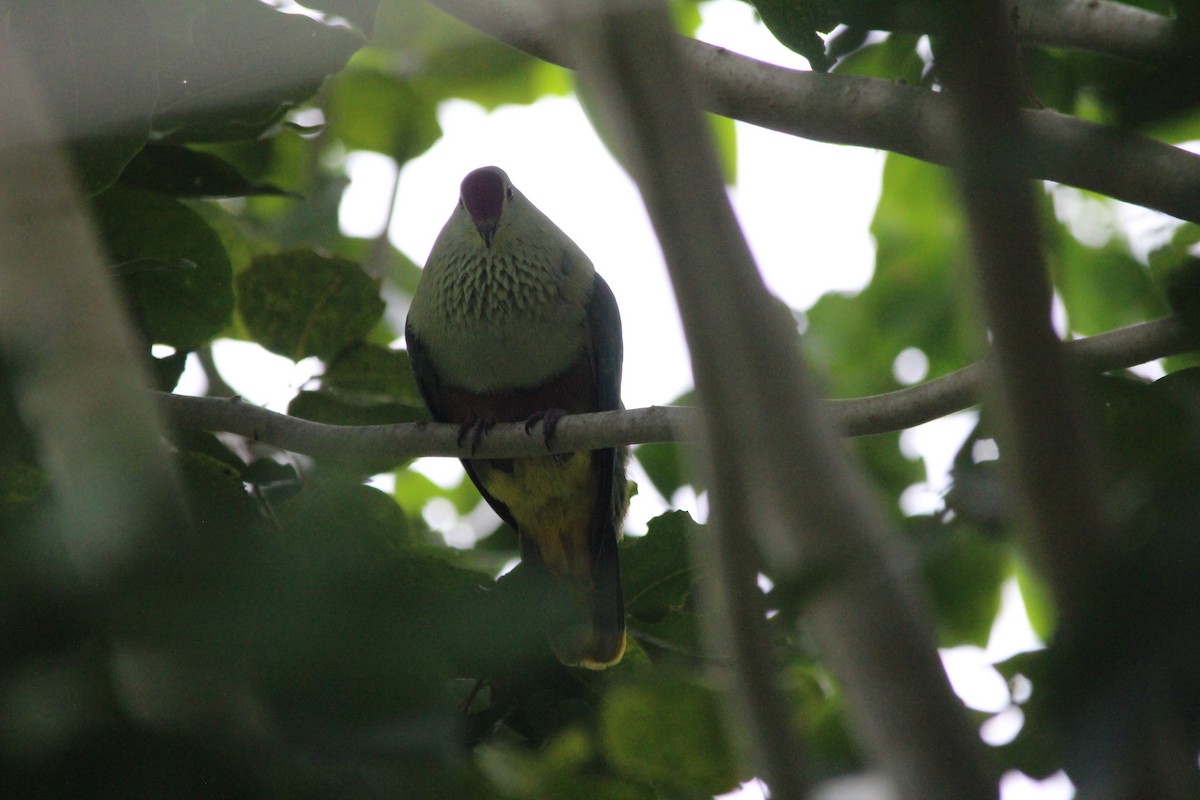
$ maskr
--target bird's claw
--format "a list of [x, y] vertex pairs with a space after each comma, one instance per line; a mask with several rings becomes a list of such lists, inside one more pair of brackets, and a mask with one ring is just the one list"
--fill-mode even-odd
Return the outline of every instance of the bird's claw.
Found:
[[470, 441], [470, 452], [473, 457], [484, 437], [495, 425], [495, 420], [487, 417], [473, 417], [462, 424], [459, 429], [456, 441], [458, 446], [462, 447], [465, 441]]
[[558, 422], [568, 414], [563, 409], [551, 408], [533, 414], [525, 420], [524, 427], [527, 435], [531, 435], [534, 427], [540, 422], [543, 429], [543, 440], [547, 450], [551, 449], [551, 444], [555, 435]]

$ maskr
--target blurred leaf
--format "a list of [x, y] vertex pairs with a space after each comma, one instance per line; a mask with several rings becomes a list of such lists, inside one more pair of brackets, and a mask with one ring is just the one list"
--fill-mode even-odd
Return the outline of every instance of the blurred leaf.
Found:
[[151, 144], [143, 148], [130, 162], [121, 175], [121, 182], [128, 186], [176, 197], [203, 198], [226, 198], [268, 194], [273, 195], [287, 195], [285, 191], [272, 185], [251, 183], [238, 172], [236, 168], [214, 155], [170, 144]]
[[812, 663], [792, 662], [784, 669], [784, 686], [797, 723], [805, 735], [805, 742], [810, 749], [809, 764], [815, 776], [836, 776], [863, 770], [863, 761], [847, 723], [844, 700], [836, 683], [824, 669]]
[[419, 514], [429, 500], [443, 495], [445, 491], [440, 486], [418, 471], [406, 468], [395, 471], [395, 487], [393, 495], [397, 503], [408, 513], [415, 516]]
[[1047, 586], [1022, 563], [1017, 563], [1015, 574], [1029, 621], [1036, 635], [1044, 641], [1050, 641], [1056, 628], [1057, 616], [1051, 595]]
[[[279, 121], [284, 113], [315, 93], [325, 78], [341, 69], [353, 53], [365, 43], [360, 36], [346, 29], [327, 26], [302, 15], [284, 14], [263, 3], [238, 0], [204, 0], [197, 8], [170, 2], [152, 6], [152, 29], [164, 32], [158, 67], [158, 82], [161, 93], [155, 117], [155, 129], [168, 133], [170, 140], [178, 142], [219, 141], [255, 138]], [[180, 24], [182, 13], [188, 13], [185, 26]]]
[[321, 388], [336, 391], [339, 395], [367, 399], [396, 399], [406, 404], [420, 408], [424, 407], [412, 370], [407, 352], [361, 342], [343, 349], [328, 365], [321, 379]]
[[600, 713], [600, 735], [606, 755], [618, 773], [655, 784], [714, 795], [731, 791], [739, 784], [739, 771], [724, 737], [715, 694], [710, 690], [677, 677], [673, 680], [653, 679], [615, 686], [605, 696]]
[[0, 462], [0, 520], [6, 520], [12, 511], [20, 507], [28, 506], [44, 494], [50, 486], [49, 478], [42, 470], [33, 464], [5, 460]]
[[[906, 348], [917, 347], [928, 357], [930, 378], [946, 374], [975, 359], [976, 322], [965, 312], [974, 302], [969, 285], [966, 234], [957, 197], [946, 170], [891, 153], [885, 162], [882, 193], [871, 228], [877, 244], [875, 276], [858, 296], [826, 294], [807, 312], [808, 326], [803, 338], [804, 348], [836, 396], [865, 396], [900, 388], [892, 369], [896, 357]], [[906, 459], [898, 450], [898, 433], [858, 438], [850, 446], [891, 502], [885, 507], [898, 518], [901, 491], [925, 478], [921, 464]]]
[[0, 26], [0, 48], [19, 47], [39, 79], [40, 88], [66, 138], [72, 142], [77, 171], [86, 193], [93, 194], [111, 184], [147, 140], [159, 90], [155, 68], [158, 56], [145, 5], [140, 2], [74, 2], [66, 0], [12, 3]]
[[231, 531], [258, 520], [258, 510], [255, 503], [245, 490], [239, 470], [229, 464], [203, 453], [194, 451], [183, 451], [178, 454], [177, 463], [188, 491], [190, 512], [204, 530], [218, 530]]
[[827, 71], [832, 64], [825, 51], [825, 43], [818, 34], [832, 29], [833, 25], [829, 21], [830, 12], [827, 0], [807, 0], [800, 2], [793, 0], [753, 0], [753, 4], [767, 28], [780, 43], [805, 57], [814, 71]]
[[149, 269], [123, 273], [119, 280], [131, 311], [149, 342], [169, 345], [179, 350], [193, 350], [216, 336], [230, 319], [233, 305], [231, 266], [220, 240], [196, 212], [170, 198], [115, 185], [93, 199], [92, 207], [111, 259], [118, 264], [149, 261], [177, 265], [190, 262], [194, 268]]
[[164, 357], [151, 357], [151, 376], [152, 386], [160, 391], [168, 392], [174, 389], [183, 373], [189, 353], [181, 350]]
[[1047, 248], [1047, 256], [1056, 287], [1065, 305], [1071, 330], [1084, 335], [1091, 335], [1138, 322], [1161, 314], [1166, 310], [1154, 290], [1147, 270], [1128, 253], [1120, 242], [1113, 241], [1101, 248], [1086, 247], [1063, 230], [1052, 248]]
[[649, 477], [654, 487], [662, 497], [669, 502], [677, 490], [689, 482], [689, 474], [685, 467], [684, 457], [685, 453], [684, 446], [676, 443], [641, 444], [632, 452]]
[[328, 360], [346, 346], [363, 338], [383, 312], [384, 304], [379, 295], [379, 284], [365, 275], [357, 265], [343, 259], [325, 257], [311, 251], [295, 250], [283, 253], [256, 257], [249, 268], [237, 276], [239, 311], [249, 333], [262, 345], [273, 352], [297, 360], [313, 355]]
[[1150, 253], [1150, 270], [1165, 292], [1171, 308], [1185, 323], [1193, 333], [1200, 333], [1200, 258], [1193, 254], [1200, 243], [1200, 225], [1185, 224], [1176, 231], [1170, 242]]
[[[687, 463], [685, 446], [677, 443], [655, 443], [637, 446], [633, 451], [634, 456], [646, 472], [655, 488], [666, 501], [670, 502], [676, 491], [684, 485], [693, 484], [698, 495], [707, 488], [695, 482], [697, 477]], [[689, 391], [667, 404], [669, 406], [695, 406], [694, 392]]]
[[430, 4], [416, 0], [392, 0], [381, 5], [371, 49], [367, 63], [385, 66], [397, 62], [418, 65], [417, 76], [430, 101], [453, 97], [474, 102], [490, 110], [504, 104], [528, 104], [549, 93], [564, 94], [569, 88], [568, 74], [565, 70], [534, 58], [482, 34]]
[[332, 425], [390, 425], [429, 419], [429, 414], [423, 406], [415, 406], [397, 402], [359, 401], [328, 390], [323, 389], [314, 391], [301, 391], [289, 403], [287, 413], [291, 416]]
[[1019, 769], [1035, 779], [1045, 779], [1062, 767], [1063, 745], [1061, 726], [1051, 693], [1054, 667], [1050, 651], [1039, 650], [1017, 654], [994, 666], [1011, 685], [1019, 678], [1032, 683], [1031, 697], [1020, 706], [1025, 718], [1021, 730], [1013, 741], [997, 749], [1003, 767]]
[[807, 314], [809, 324], [803, 340], [812, 360], [823, 370], [836, 396], [861, 396], [899, 388], [890, 369], [895, 358], [904, 348], [917, 347], [929, 358], [929, 377], [936, 377], [963, 366], [975, 356], [975, 326], [964, 310], [974, 303], [966, 279], [969, 269], [967, 241], [961, 211], [948, 173], [941, 168], [892, 154], [885, 163], [882, 194], [871, 228], [877, 243], [875, 276], [859, 296], [824, 295]]
[[870, 30], [865, 28], [852, 25], [842, 25], [832, 30], [826, 40], [826, 52], [828, 57], [838, 62], [863, 48], [870, 36]]
[[731, 186], [736, 184], [738, 172], [737, 145], [737, 132], [734, 120], [726, 117], [709, 114], [707, 118], [723, 171], [725, 183]]
[[925, 582], [926, 593], [932, 603], [938, 623], [939, 645], [945, 647], [968, 644], [986, 648], [994, 621], [999, 610], [1001, 586], [1009, 571], [1009, 554], [1002, 541], [983, 535], [963, 524], [944, 525], [929, 517], [910, 519], [911, 534], [915, 536], [918, 557]]
[[915, 34], [894, 33], [885, 40], [868, 44], [842, 58], [832, 70], [839, 73], [896, 80], [916, 87], [925, 83], [924, 76], [926, 64], [917, 51], [919, 36]]
[[651, 800], [659, 795], [646, 786], [632, 783], [591, 767], [589, 762], [593, 757], [593, 746], [588, 736], [579, 727], [568, 727], [537, 751], [490, 745], [480, 749], [477, 754], [479, 765], [499, 791], [501, 797], [519, 800], [570, 800], [581, 797], [598, 800]]
[[442, 135], [436, 113], [436, 104], [418, 91], [412, 82], [380, 71], [365, 69], [343, 71], [331, 84], [329, 91], [330, 132], [340, 138], [348, 150], [370, 150], [390, 156], [401, 165], [425, 152]]

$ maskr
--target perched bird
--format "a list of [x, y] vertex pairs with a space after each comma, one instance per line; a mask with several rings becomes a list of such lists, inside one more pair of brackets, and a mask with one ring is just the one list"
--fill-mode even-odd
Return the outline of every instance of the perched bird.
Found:
[[[412, 300], [405, 331], [410, 360], [424, 399], [435, 420], [460, 424], [477, 438], [494, 422], [543, 422], [548, 440], [560, 415], [619, 409], [623, 347], [619, 312], [612, 292], [579, 247], [514, 187], [505, 172], [495, 166], [473, 170], [462, 180], [459, 202], [435, 242]], [[627, 503], [624, 448], [514, 459], [463, 459], [466, 471], [489, 505], [519, 533], [522, 561], [549, 578], [570, 622], [548, 632], [553, 650], [563, 664], [599, 669], [618, 663], [625, 649], [624, 614], [617, 547]]]

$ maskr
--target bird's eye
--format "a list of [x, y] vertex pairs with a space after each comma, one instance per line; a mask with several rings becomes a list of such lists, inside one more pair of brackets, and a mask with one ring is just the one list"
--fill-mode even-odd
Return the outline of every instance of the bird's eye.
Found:
[[506, 190], [506, 196], [508, 200], [512, 200], [514, 195], [513, 190], [510, 186]]

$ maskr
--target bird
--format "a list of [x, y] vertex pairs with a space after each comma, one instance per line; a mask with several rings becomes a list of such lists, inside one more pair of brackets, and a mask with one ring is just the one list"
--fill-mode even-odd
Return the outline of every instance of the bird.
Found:
[[[469, 432], [473, 449], [495, 422], [525, 422], [527, 432], [540, 421], [548, 445], [562, 415], [619, 409], [623, 346], [620, 314], [612, 291], [579, 246], [515, 187], [504, 170], [489, 165], [470, 172], [461, 182], [458, 202], [435, 241], [414, 293], [405, 325], [406, 344], [418, 388], [434, 420], [460, 424], [460, 442]], [[604, 448], [591, 451], [510, 459], [462, 459], [465, 470], [488, 504], [518, 533], [522, 563], [547, 581], [564, 620], [547, 631], [552, 650], [562, 664], [600, 670], [620, 662], [626, 647], [625, 618], [617, 547], [627, 506], [626, 448]]]

